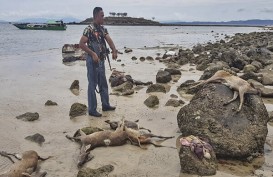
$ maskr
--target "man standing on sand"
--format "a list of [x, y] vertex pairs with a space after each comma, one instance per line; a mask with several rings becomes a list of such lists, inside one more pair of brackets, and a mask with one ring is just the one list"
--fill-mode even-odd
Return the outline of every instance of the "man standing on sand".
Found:
[[[105, 59], [108, 53], [108, 49], [106, 48], [106, 44], [105, 39], [112, 50], [112, 58], [115, 60], [117, 57], [117, 51], [113, 42], [111, 38], [108, 33], [107, 29], [103, 27], [104, 15], [103, 9], [100, 7], [95, 7], [93, 11], [93, 23], [87, 27], [85, 29], [79, 43], [80, 48], [86, 52], [87, 52], [88, 56], [86, 60], [87, 69], [88, 85], [88, 107], [89, 115], [97, 117], [101, 117], [103, 115], [97, 111], [97, 102], [95, 90], [100, 94], [102, 105], [102, 111], [110, 111], [115, 110], [115, 107], [111, 106], [109, 102], [108, 86], [105, 73], [105, 64], [104, 66]], [[98, 85], [99, 90], [95, 89]]]

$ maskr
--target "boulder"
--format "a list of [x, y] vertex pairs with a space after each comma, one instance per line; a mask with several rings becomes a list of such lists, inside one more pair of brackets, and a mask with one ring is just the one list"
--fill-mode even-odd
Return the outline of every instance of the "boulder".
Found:
[[71, 104], [73, 105], [71, 106], [69, 115], [71, 119], [78, 116], [85, 115], [87, 110], [87, 106], [83, 104], [79, 103], [73, 103], [75, 104]]
[[222, 105], [233, 98], [233, 91], [229, 88], [222, 84], [211, 84], [206, 85], [197, 92], [192, 99], [189, 104], [181, 108], [177, 116], [178, 125], [183, 136], [193, 135], [206, 138], [213, 148], [217, 156], [221, 157], [238, 158], [245, 158], [254, 153], [259, 153], [263, 152], [265, 140], [268, 132], [267, 123], [269, 120], [268, 114], [265, 106], [261, 98], [257, 95], [245, 94], [244, 99], [245, 101], [240, 112], [236, 111], [239, 105], [239, 98], [226, 106]]
[[153, 85], [149, 85], [146, 91], [146, 93], [157, 92], [161, 92], [166, 93], [166, 89], [163, 85], [159, 84], [151, 84]]
[[149, 96], [144, 102], [144, 104], [148, 107], [152, 108], [159, 104], [159, 100], [157, 96], [153, 95]]
[[156, 82], [159, 83], [166, 83], [172, 80], [171, 74], [169, 72], [165, 71], [158, 71], [157, 75], [156, 76]]
[[170, 99], [166, 102], [165, 106], [171, 106], [176, 107], [180, 106], [180, 104], [179, 100], [174, 99]]
[[75, 89], [79, 90], [79, 80], [74, 80], [70, 87], [70, 90]]

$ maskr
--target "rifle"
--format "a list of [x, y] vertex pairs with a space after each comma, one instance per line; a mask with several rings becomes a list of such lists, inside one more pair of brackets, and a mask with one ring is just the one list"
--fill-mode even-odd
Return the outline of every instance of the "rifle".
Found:
[[112, 70], [111, 65], [109, 57], [110, 52], [108, 48], [106, 48], [106, 53], [105, 54], [109, 64], [110, 70], [111, 72]]

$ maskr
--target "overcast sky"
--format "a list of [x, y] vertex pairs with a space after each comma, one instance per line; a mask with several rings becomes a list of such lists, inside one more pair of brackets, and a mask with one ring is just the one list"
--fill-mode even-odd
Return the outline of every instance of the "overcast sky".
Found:
[[26, 18], [48, 18], [57, 19], [65, 17], [73, 17], [82, 20], [92, 16], [92, 11], [95, 6], [101, 6], [104, 10], [105, 16], [109, 16], [109, 12], [120, 12], [122, 13], [127, 12], [128, 16], [137, 17], [143, 17], [147, 19], [152, 19], [153, 16], [156, 21], [165, 21], [169, 20], [180, 21], [225, 21], [236, 20], [259, 19], [273, 19], [273, 0], [0, 0], [0, 20], [11, 21], [20, 20]]

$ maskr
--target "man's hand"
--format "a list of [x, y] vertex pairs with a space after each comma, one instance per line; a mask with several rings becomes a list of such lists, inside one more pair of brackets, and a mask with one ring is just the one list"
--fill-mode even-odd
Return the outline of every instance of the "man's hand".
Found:
[[112, 50], [112, 59], [115, 60], [117, 59], [117, 50]]
[[92, 56], [91, 54], [93, 60], [96, 62], [99, 62], [100, 59], [99, 58], [95, 52], [92, 52]]

